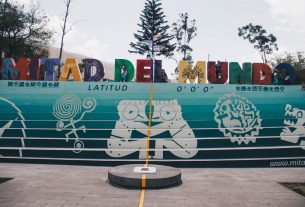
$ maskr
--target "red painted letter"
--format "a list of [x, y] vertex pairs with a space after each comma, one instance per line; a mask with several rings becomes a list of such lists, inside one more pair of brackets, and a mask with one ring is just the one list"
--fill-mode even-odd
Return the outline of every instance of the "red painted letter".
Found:
[[227, 82], [228, 80], [228, 63], [226, 62], [218, 62], [217, 64], [214, 62], [208, 62], [208, 79], [209, 83], [214, 84], [223, 84]]
[[253, 84], [267, 85], [272, 83], [272, 73], [271, 69], [267, 64], [259, 63], [253, 63], [252, 66], [252, 78]]

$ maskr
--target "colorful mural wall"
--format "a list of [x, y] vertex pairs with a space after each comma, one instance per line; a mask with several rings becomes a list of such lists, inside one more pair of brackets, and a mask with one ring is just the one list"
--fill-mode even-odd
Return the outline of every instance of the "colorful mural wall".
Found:
[[[103, 165], [112, 165], [118, 163], [144, 162], [148, 135], [147, 131], [150, 103], [152, 107], [150, 154], [150, 163], [161, 163], [179, 166], [198, 167], [212, 166], [227, 167], [251, 167], [255, 166], [266, 167], [274, 167], [280, 162], [288, 163], [285, 167], [299, 167], [305, 165], [305, 93], [300, 86], [254, 85], [232, 85], [204, 84], [153, 84], [152, 101], [150, 101], [150, 83], [105, 83], [85, 82], [81, 83], [71, 82], [2, 80], [0, 86], [0, 162], [16, 160], [20, 162], [45, 162], [50, 161], [54, 163], [65, 161], [69, 163], [77, 162], [84, 163], [88, 162]], [[214, 68], [213, 63], [208, 68]]]
[[[296, 77], [296, 73], [294, 67], [286, 63], [277, 65], [273, 70], [267, 64], [259, 63], [243, 63], [242, 68], [238, 62], [212, 62], [198, 61], [193, 68], [187, 61], [181, 61], [178, 68], [179, 72], [178, 82], [182, 84], [186, 82], [204, 84], [208, 83], [213, 84], [243, 84], [266, 85], [274, 84], [277, 85], [289, 85], [294, 84]], [[56, 67], [61, 67], [61, 73], [58, 80], [63, 81], [73, 80], [76, 81], [97, 82], [102, 81], [105, 74], [105, 70], [101, 61], [94, 59], [86, 59], [82, 60], [84, 75], [82, 76], [76, 59], [71, 58], [66, 60], [62, 66], [60, 59], [54, 58], [37, 59], [19, 58], [16, 64], [13, 58], [6, 58], [2, 60], [1, 76], [1, 80], [40, 80], [41, 67], [45, 68], [45, 72], [43, 80], [50, 81], [55, 81]], [[133, 81], [140, 82], [168, 82], [162, 77], [165, 72], [162, 67], [162, 61], [158, 60], [152, 61], [151, 59], [137, 60], [136, 69], [130, 60], [123, 59], [115, 59], [115, 71], [113, 79], [116, 82], [129, 82]], [[275, 75], [278, 81], [274, 81]], [[95, 73], [92, 72], [94, 67]]]

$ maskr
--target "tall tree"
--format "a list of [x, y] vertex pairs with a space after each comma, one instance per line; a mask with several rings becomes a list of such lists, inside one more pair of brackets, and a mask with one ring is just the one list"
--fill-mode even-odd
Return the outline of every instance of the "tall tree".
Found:
[[190, 41], [197, 36], [196, 30], [197, 32], [196, 20], [190, 20], [189, 17], [188, 13], [183, 13], [178, 16], [180, 17], [177, 22], [173, 23], [173, 28], [174, 36], [178, 44], [176, 51], [182, 54], [183, 55], [182, 59], [185, 60], [189, 60], [187, 61], [192, 62], [192, 58], [191, 53], [193, 50], [190, 46]]
[[[193, 62], [193, 59], [191, 53], [193, 50], [190, 46], [190, 41], [197, 36], [197, 31], [196, 20], [190, 20], [189, 17], [188, 13], [181, 13], [183, 14], [179, 14], [179, 18], [177, 22], [173, 23], [172, 28], [173, 26], [173, 33], [178, 45], [176, 49], [177, 52], [182, 54], [182, 59], [184, 60], [188, 60], [188, 61], [192, 66]], [[177, 64], [177, 66], [175, 69], [175, 73], [177, 76], [178, 72], [178, 68], [179, 62], [175, 56], [174, 55], [170, 58], [174, 59]]]
[[[168, 23], [165, 19], [166, 17], [163, 12], [162, 5], [160, 0], [146, 0], [144, 9], [140, 15], [140, 19], [141, 23], [137, 25], [141, 28], [134, 35], [135, 39], [137, 40], [136, 43], [131, 42], [130, 45], [133, 49], [128, 51], [131, 53], [135, 53], [143, 55], [159, 55], [157, 56], [163, 55], [167, 57], [171, 56], [175, 48], [175, 44], [171, 44], [170, 42], [174, 37], [168, 34], [167, 30], [170, 28], [167, 24]], [[156, 46], [158, 46], [162, 49], [158, 50], [155, 50]], [[143, 44], [143, 42], [150, 42], [147, 44]]]
[[[59, 59], [63, 58], [62, 57], [63, 48], [64, 44], [64, 39], [67, 33], [72, 30], [72, 27], [67, 28], [67, 23], [70, 10], [70, 8], [71, 2], [74, 0], [63, 0], [63, 1], [65, 5], [65, 13], [63, 21], [63, 25], [61, 25], [62, 33], [61, 37], [61, 41], [59, 55]], [[58, 74], [59, 76], [59, 73]]]
[[278, 54], [274, 56], [271, 60], [271, 64], [275, 67], [277, 65], [281, 63], [287, 63], [293, 66], [296, 70], [297, 77], [295, 83], [298, 84], [305, 83], [305, 75], [304, 77], [305, 71], [305, 57], [304, 52], [299, 51], [294, 54], [292, 53], [288, 53]]
[[4, 1], [0, 1], [0, 47], [1, 55], [7, 57], [40, 57], [49, 55], [49, 45], [51, 38], [53, 34], [47, 27], [48, 22], [48, 18], [42, 14], [38, 6], [34, 4], [30, 5], [30, 9], [25, 9], [25, 5], [19, 4], [6, 0]]
[[267, 55], [272, 54], [274, 50], [278, 50], [277, 42], [276, 44], [277, 38], [272, 34], [267, 34], [267, 31], [260, 25], [254, 25], [251, 23], [240, 28], [238, 28], [238, 34], [239, 36], [249, 40], [250, 43], [254, 45], [254, 48], [258, 50], [264, 63], [267, 63]]

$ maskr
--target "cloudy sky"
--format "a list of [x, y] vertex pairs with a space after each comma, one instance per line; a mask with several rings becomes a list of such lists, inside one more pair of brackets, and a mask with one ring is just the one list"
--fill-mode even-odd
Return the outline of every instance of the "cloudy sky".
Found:
[[[162, 0], [164, 12], [170, 25], [177, 20], [180, 13], [188, 12], [191, 18], [197, 20], [198, 36], [190, 43], [194, 50], [193, 54], [194, 60], [207, 60], [209, 55], [210, 60], [222, 60], [244, 62], [244, 61], [261, 62], [259, 54], [248, 41], [244, 40], [237, 35], [237, 31], [238, 27], [243, 26], [251, 22], [262, 25], [268, 32], [273, 34], [278, 38], [279, 52], [286, 52], [305, 51], [305, 27], [304, 23], [305, 15], [305, 0], [299, 0], [189, 0], [185, 1], [179, 0]], [[129, 59], [136, 65], [136, 60], [144, 57], [128, 53], [129, 45], [130, 41], [135, 41], [133, 34], [138, 28], [139, 16], [144, 7], [145, 0], [74, 0], [72, 4], [69, 19], [70, 24], [77, 22], [73, 27], [72, 31], [67, 34], [65, 41], [65, 50], [86, 55], [101, 60], [113, 62], [115, 58]], [[59, 48], [60, 25], [64, 15], [64, 5], [63, 0], [33, 0], [39, 3], [41, 7], [50, 19], [50, 25], [57, 33], [54, 38], [54, 45]], [[172, 72], [175, 66], [174, 61], [163, 58], [163, 66], [169, 74]], [[32, 0], [18, 0], [16, 1], [28, 4]]]

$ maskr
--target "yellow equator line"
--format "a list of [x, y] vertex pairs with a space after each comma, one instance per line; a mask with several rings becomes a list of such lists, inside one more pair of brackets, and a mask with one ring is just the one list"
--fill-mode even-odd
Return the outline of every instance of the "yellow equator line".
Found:
[[146, 185], [146, 174], [143, 174], [142, 177], [142, 188], [141, 195], [139, 203], [139, 207], [143, 207], [144, 206], [144, 202], [146, 187], [145, 189]]
[[[153, 91], [153, 84], [154, 83], [150, 82], [150, 100], [149, 105], [150, 103], [149, 111], [148, 126], [148, 130], [147, 132], [148, 136], [147, 141], [146, 154], [145, 167], [148, 167], [149, 158], [150, 146], [151, 128], [152, 113], [152, 109]], [[144, 206], [144, 202], [146, 187], [146, 174], [143, 174], [142, 177], [142, 188], [141, 195], [139, 203], [139, 207], [143, 207]]]
[[150, 101], [149, 105], [150, 104], [149, 110], [148, 127], [148, 133], [147, 131], [148, 136], [147, 141], [146, 154], [146, 158], [145, 167], [148, 167], [149, 156], [150, 148], [150, 144], [151, 132], [151, 128], [152, 112], [152, 107], [153, 91], [153, 84], [151, 81], [150, 86]]

